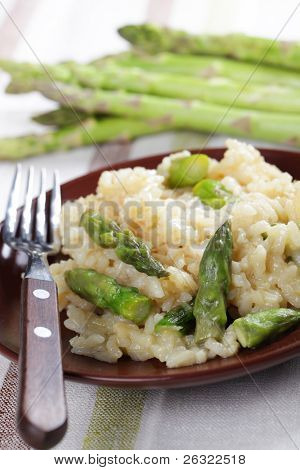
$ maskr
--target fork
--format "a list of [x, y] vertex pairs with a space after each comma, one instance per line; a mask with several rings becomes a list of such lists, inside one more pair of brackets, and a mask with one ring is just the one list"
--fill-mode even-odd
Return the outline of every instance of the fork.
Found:
[[21, 210], [20, 221], [18, 215], [18, 203], [21, 184], [22, 170], [21, 165], [17, 165], [8, 201], [6, 214], [3, 229], [3, 239], [11, 248], [25, 252], [28, 257], [28, 262], [21, 288], [20, 354], [19, 359], [19, 390], [17, 420], [18, 429], [22, 437], [30, 446], [40, 449], [46, 449], [52, 447], [61, 440], [66, 430], [67, 424], [67, 416], [63, 378], [59, 321], [56, 285], [47, 266], [47, 255], [58, 252], [60, 247], [58, 232], [61, 207], [61, 198], [59, 181], [57, 171], [53, 175], [53, 186], [50, 198], [50, 212], [48, 225], [46, 214], [46, 194], [45, 187], [46, 171], [42, 170], [39, 175], [40, 187], [35, 211], [33, 205], [33, 189], [34, 171], [33, 166], [28, 170], [23, 210]]

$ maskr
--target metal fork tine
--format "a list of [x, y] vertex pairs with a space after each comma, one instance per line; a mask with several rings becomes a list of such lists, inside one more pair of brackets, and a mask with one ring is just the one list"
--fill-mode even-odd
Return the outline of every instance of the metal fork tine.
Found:
[[31, 212], [33, 193], [33, 184], [34, 168], [31, 166], [28, 171], [27, 176], [26, 191], [24, 199], [24, 208], [22, 213], [20, 231], [21, 238], [23, 241], [27, 241], [31, 239], [31, 233], [32, 221]]
[[18, 217], [17, 211], [19, 200], [20, 187], [21, 177], [22, 168], [20, 164], [17, 164], [9, 196], [7, 206], [4, 225], [3, 232], [3, 237], [5, 242], [8, 243], [13, 236], [14, 238], [17, 227], [17, 223]]
[[50, 204], [50, 237], [51, 243], [53, 243], [56, 248], [60, 245], [59, 228], [60, 224], [61, 202], [61, 192], [59, 178], [59, 173], [55, 169], [53, 177], [53, 188], [51, 193]]
[[37, 243], [42, 243], [42, 244], [46, 242], [47, 234], [46, 218], [45, 214], [46, 204], [46, 196], [45, 189], [46, 175], [46, 171], [44, 167], [40, 173], [40, 186], [39, 193], [37, 201], [36, 222], [36, 226], [35, 237]]
[[47, 237], [46, 190], [46, 170], [42, 169], [40, 173], [40, 186], [37, 201], [35, 227], [35, 237], [32, 236], [34, 219], [32, 216], [32, 205], [34, 185], [33, 186], [34, 170], [31, 166], [27, 172], [26, 193], [24, 199], [24, 206], [21, 217], [20, 224], [20, 237], [17, 233], [18, 223], [18, 198], [20, 189], [21, 171], [21, 167], [18, 163], [15, 173], [8, 201], [5, 220], [3, 230], [3, 238], [6, 243], [14, 248], [22, 250], [28, 254], [33, 253], [54, 253], [58, 251], [61, 246], [59, 228], [60, 224], [61, 202], [61, 194], [58, 171], [55, 170], [53, 174], [53, 186], [50, 198], [49, 225], [49, 242]]

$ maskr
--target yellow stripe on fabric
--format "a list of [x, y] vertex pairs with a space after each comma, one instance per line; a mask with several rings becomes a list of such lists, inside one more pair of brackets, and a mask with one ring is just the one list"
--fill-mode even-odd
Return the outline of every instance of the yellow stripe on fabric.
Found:
[[108, 387], [103, 387], [98, 389], [94, 408], [86, 437], [84, 438], [83, 445], [83, 450], [95, 450], [99, 449], [106, 450], [129, 450], [133, 449], [140, 426], [143, 409], [147, 391], [106, 388]]

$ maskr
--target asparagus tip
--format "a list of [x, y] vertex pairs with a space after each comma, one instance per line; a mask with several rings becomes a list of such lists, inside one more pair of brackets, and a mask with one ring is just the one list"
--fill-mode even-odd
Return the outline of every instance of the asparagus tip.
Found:
[[145, 24], [137, 25], [126, 25], [119, 28], [118, 31], [119, 35], [135, 46], [140, 47], [144, 50], [150, 52], [156, 52], [162, 50], [164, 50], [163, 39], [161, 34], [161, 30], [154, 25], [149, 23]]

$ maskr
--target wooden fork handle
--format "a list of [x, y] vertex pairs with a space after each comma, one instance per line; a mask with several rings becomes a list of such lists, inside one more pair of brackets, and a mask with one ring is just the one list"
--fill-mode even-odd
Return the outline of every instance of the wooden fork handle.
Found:
[[33, 447], [40, 449], [46, 449], [52, 447], [61, 440], [66, 430], [67, 424], [67, 415], [65, 398], [61, 357], [61, 347], [56, 282], [28, 278], [24, 278], [22, 282], [21, 317], [21, 337], [19, 367], [20, 376], [19, 385], [18, 428], [24, 440]]

